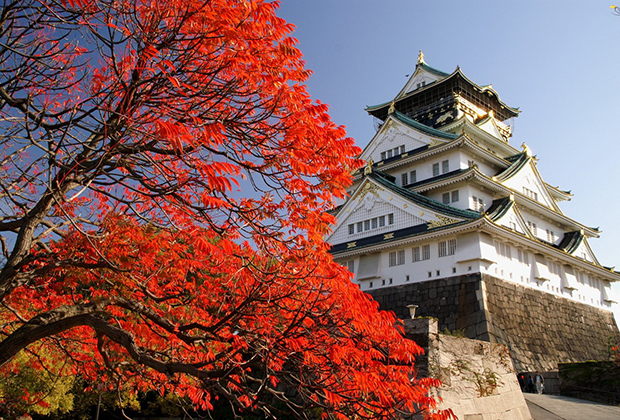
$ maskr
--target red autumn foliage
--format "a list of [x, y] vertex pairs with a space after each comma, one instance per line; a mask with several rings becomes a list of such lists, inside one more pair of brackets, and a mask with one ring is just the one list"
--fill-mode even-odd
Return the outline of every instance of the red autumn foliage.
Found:
[[317, 408], [327, 418], [392, 418], [402, 412], [424, 412], [435, 418], [448, 418], [450, 413], [430, 413], [436, 402], [427, 393], [438, 381], [415, 378], [413, 362], [421, 348], [405, 338], [393, 314], [378, 311], [377, 304], [350, 282], [348, 271], [334, 263], [323, 239], [334, 219], [326, 213], [350, 182], [350, 171], [359, 167], [358, 148], [328, 116], [326, 105], [311, 101], [304, 85], [309, 73], [291, 35], [293, 27], [275, 15], [277, 3], [239, 0], [43, 1], [6, 2], [1, 16], [0, 83], [0, 236], [2, 249], [0, 279], [0, 364], [5, 373], [16, 369], [11, 360], [25, 347], [37, 354], [40, 367], [61, 361], [93, 384], [135, 390], [155, 390], [187, 397], [197, 408], [210, 409], [215, 399], [227, 399], [237, 412], [258, 411], [277, 418], [280, 409], [304, 418], [308, 408]]

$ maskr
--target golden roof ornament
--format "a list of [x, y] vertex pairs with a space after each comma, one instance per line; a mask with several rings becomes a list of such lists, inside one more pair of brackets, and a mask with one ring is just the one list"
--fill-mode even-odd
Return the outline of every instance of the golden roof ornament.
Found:
[[532, 157], [531, 149], [523, 142], [521, 146], [522, 150], [528, 157]]
[[364, 169], [364, 176], [369, 175], [372, 173], [372, 169], [374, 162], [374, 161], [371, 156], [367, 162], [367, 164], [365, 168]]
[[395, 111], [395, 101], [393, 100], [392, 99], [391, 104], [388, 110], [388, 114], [392, 114], [395, 113], [396, 109]]
[[419, 54], [417, 60], [417, 64], [425, 64], [424, 58], [424, 54], [423, 54], [422, 50], [419, 50]]

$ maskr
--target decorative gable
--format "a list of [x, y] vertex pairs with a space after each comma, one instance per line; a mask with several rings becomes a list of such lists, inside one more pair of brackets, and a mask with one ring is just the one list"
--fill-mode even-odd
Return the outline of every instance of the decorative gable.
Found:
[[549, 193], [535, 166], [533, 159], [530, 156], [518, 160], [503, 173], [495, 177], [501, 184], [521, 194], [526, 196], [539, 203], [558, 212], [560, 211], [555, 201]]
[[531, 236], [531, 233], [527, 226], [527, 225], [517, 207], [514, 203], [511, 196], [509, 199], [509, 203], [504, 211], [500, 211], [495, 217], [491, 217], [495, 223], [527, 236]]
[[[464, 219], [450, 215], [442, 214], [436, 210], [415, 202], [382, 185], [370, 177], [366, 177], [347, 202], [339, 211], [336, 217], [338, 222], [332, 234], [326, 239], [330, 244], [354, 243], [361, 239], [383, 234], [388, 237], [392, 231], [419, 226], [424, 230], [459, 222]], [[440, 202], [435, 204], [441, 206]]]
[[493, 117], [488, 117], [476, 125], [480, 128], [494, 137], [500, 140], [506, 140], [507, 138], [506, 134], [507, 128], [505, 128], [503, 132], [500, 130], [499, 126], [496, 121]]
[[584, 236], [581, 242], [571, 254], [575, 256], [591, 263], [598, 264], [597, 260], [585, 237]]
[[390, 117], [373, 138], [360, 157], [363, 160], [377, 162], [397, 156], [409, 151], [417, 149], [431, 144], [431, 137], [427, 134], [414, 129], [395, 119]]

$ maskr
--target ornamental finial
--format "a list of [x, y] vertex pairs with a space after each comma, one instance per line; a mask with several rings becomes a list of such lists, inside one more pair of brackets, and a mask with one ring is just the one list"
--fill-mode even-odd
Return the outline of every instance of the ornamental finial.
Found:
[[367, 164], [365, 168], [364, 169], [364, 175], [369, 175], [372, 173], [373, 163], [374, 165], [374, 161], [371, 156], [367, 161]]
[[523, 142], [521, 146], [521, 147], [523, 151], [528, 157], [532, 157], [531, 149]]
[[388, 114], [392, 114], [396, 111], [395, 108], [395, 102], [393, 99], [388, 110]]
[[423, 54], [422, 50], [419, 50], [419, 54], [417, 60], [417, 64], [423, 64], [425, 63], [424, 58], [424, 52]]

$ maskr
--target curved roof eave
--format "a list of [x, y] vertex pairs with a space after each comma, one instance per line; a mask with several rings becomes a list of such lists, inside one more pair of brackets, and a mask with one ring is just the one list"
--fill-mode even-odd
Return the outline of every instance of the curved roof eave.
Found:
[[489, 188], [508, 196], [513, 195], [516, 204], [520, 201], [529, 205], [527, 207], [533, 208], [536, 211], [550, 217], [556, 217], [568, 224], [584, 230], [591, 237], [597, 237], [601, 233], [598, 230], [584, 225], [566, 216], [562, 213], [555, 211], [524, 195], [520, 192], [511, 189], [494, 180], [481, 172], [475, 166], [461, 173], [454, 174], [454, 179], [447, 177], [439, 180], [435, 180], [418, 186], [413, 186], [418, 192], [426, 191], [456, 182], [459, 182], [473, 177], [477, 181], [482, 183]]
[[[461, 127], [461, 131], [471, 130], [473, 136], [479, 136], [491, 142], [508, 154], [518, 154], [519, 150], [514, 147], [504, 140], [496, 138], [496, 137], [484, 130], [472, 122], [465, 116], [461, 116], [460, 118], [442, 127], [446, 131]], [[503, 159], [507, 159], [502, 157], [501, 157]]]
[[[522, 112], [518, 107], [512, 107], [503, 102], [500, 97], [497, 91], [492, 88], [491, 85], [481, 86], [477, 84], [471, 80], [461, 71], [460, 67], [458, 67], [453, 74], [458, 74], [471, 85], [476, 88], [483, 92], [490, 92], [494, 94], [497, 100], [501, 105], [510, 110], [516, 114], [515, 116]], [[447, 80], [447, 78], [443, 80]]]
[[[500, 173], [494, 176], [494, 180], [495, 179], [499, 181], [506, 181], [514, 176], [528, 163], [531, 158], [524, 152], [518, 155], [507, 157], [506, 160], [512, 163], [510, 166]], [[515, 157], [517, 159], [511, 159]]]
[[463, 219], [476, 219], [480, 217], [479, 213], [468, 210], [459, 209], [429, 198], [418, 193], [399, 186], [374, 173], [370, 173], [369, 177], [391, 191], [404, 197], [419, 205], [430, 209], [447, 216], [456, 217]]
[[[438, 84], [443, 83], [455, 77], [461, 77], [474, 88], [479, 90], [481, 92], [491, 92], [495, 97], [500, 105], [515, 115], [512, 116], [516, 116], [522, 111], [517, 107], [511, 107], [502, 101], [497, 91], [494, 90], [490, 85], [482, 86], [477, 84], [464, 75], [464, 74], [458, 65], [454, 72], [450, 73], [450, 74], [442, 72], [429, 66], [424, 63], [422, 68], [420, 65], [416, 65], [416, 70], [399, 93], [395, 96], [394, 101], [400, 101]], [[404, 89], [408, 82], [421, 71], [420, 69], [426, 70], [430, 69], [441, 74], [433, 73], [439, 76], [443, 76], [444, 77], [433, 83], [428, 85], [423, 88], [414, 90], [409, 92], [403, 92]], [[372, 111], [376, 111], [390, 105], [392, 101], [389, 101], [384, 103], [370, 106], [367, 106], [365, 110], [370, 113]]]
[[397, 111], [390, 115], [395, 115], [395, 118], [411, 127], [422, 131], [430, 135], [435, 137], [439, 137], [451, 140], [457, 139], [460, 136], [455, 134], [445, 132], [441, 130], [425, 125]]
[[615, 282], [620, 281], [620, 274], [605, 267], [604, 267], [597, 262], [590, 262], [569, 253], [553, 245], [551, 245], [543, 241], [532, 241], [531, 238], [520, 233], [512, 230], [504, 226], [497, 224], [488, 218], [484, 218], [485, 223], [481, 224], [481, 229], [487, 228], [509, 235], [514, 238], [514, 239], [532, 247], [536, 247], [542, 251], [551, 251], [555, 253], [557, 258], [568, 257], [573, 264], [579, 265], [582, 267], [596, 270], [600, 275], [604, 275], [608, 281], [612, 281]]

